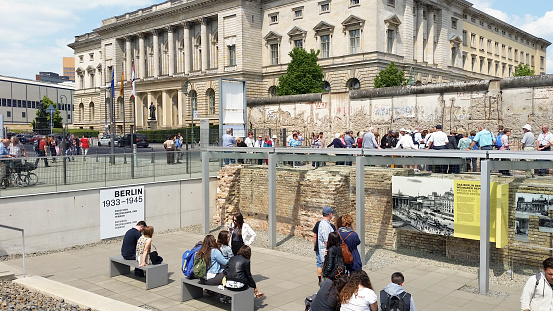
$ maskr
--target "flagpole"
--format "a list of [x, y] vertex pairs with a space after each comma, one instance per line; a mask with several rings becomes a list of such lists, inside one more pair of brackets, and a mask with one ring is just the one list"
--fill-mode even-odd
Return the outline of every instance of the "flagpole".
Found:
[[114, 92], [115, 82], [114, 78], [115, 66], [113, 66], [112, 69], [111, 91], [110, 112], [110, 122], [111, 126], [110, 145], [110, 152], [111, 154], [110, 161], [113, 166], [115, 163], [115, 159], [114, 152], [115, 154], [114, 143], [114, 137], [115, 133], [114, 124]]
[[[123, 88], [124, 80], [124, 63], [122, 63], [122, 71], [121, 80], [120, 93], [122, 100], [122, 108], [123, 128], [123, 137], [124, 137], [126, 132], [125, 109], [125, 101]], [[131, 141], [131, 148], [132, 146], [132, 141], [133, 137], [130, 137]], [[125, 146], [125, 145], [126, 144], [122, 145]]]

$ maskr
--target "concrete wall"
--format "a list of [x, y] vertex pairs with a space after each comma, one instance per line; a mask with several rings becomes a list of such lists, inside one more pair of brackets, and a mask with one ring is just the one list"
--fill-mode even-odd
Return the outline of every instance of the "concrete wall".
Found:
[[[26, 253], [52, 250], [91, 243], [100, 241], [100, 189], [40, 195], [0, 199], [0, 224], [25, 229]], [[192, 180], [145, 184], [145, 219], [148, 224], [154, 226], [156, 232], [201, 224], [201, 179]], [[21, 233], [2, 228], [0, 228], [0, 255], [18, 253], [22, 251]], [[217, 181], [214, 177], [210, 182], [210, 194], [215, 197], [217, 185]], [[212, 213], [215, 207], [215, 201], [211, 201]]]

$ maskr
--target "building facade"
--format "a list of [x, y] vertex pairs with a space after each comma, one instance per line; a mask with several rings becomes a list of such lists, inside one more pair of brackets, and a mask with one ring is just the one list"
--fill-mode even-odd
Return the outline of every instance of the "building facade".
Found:
[[60, 76], [59, 74], [52, 72], [39, 72], [39, 73], [36, 77], [36, 81], [39, 81], [53, 83], [60, 83], [69, 82], [70, 80], [68, 76]]
[[0, 112], [4, 117], [4, 126], [8, 127], [8, 130], [14, 129], [23, 130], [32, 130], [30, 123], [35, 119], [37, 108], [45, 95], [56, 103], [64, 124], [71, 124], [73, 119], [73, 109], [74, 87], [61, 84], [55, 84], [24, 79], [0, 76]]
[[65, 76], [69, 77], [69, 80], [74, 82], [75, 80], [75, 61], [74, 57], [63, 57], [62, 61], [63, 63], [63, 76]]
[[[117, 132], [123, 131], [123, 124], [135, 124], [138, 129], [148, 128], [148, 108], [152, 103], [156, 108], [157, 128], [172, 128], [190, 126], [194, 115], [218, 122], [218, 78], [229, 78], [247, 80], [247, 97], [265, 97], [275, 94], [278, 77], [284, 73], [290, 60], [288, 53], [295, 47], [320, 50], [319, 61], [324, 73], [324, 88], [331, 93], [346, 92], [351, 89], [372, 88], [374, 77], [392, 61], [422, 84], [478, 79], [500, 78], [512, 75], [517, 64], [529, 64], [538, 74], [545, 72], [545, 50], [551, 43], [526, 33], [473, 8], [471, 3], [463, 0], [309, 0], [305, 1], [281, 0], [173, 0], [104, 20], [100, 28], [76, 38], [69, 46], [75, 50], [76, 84], [75, 101], [76, 127], [102, 129], [107, 128], [110, 113], [115, 116]], [[117, 83], [113, 107], [109, 85], [113, 74]], [[135, 71], [136, 98], [132, 98], [130, 82], [133, 66]], [[123, 94], [119, 92], [123, 79]]]

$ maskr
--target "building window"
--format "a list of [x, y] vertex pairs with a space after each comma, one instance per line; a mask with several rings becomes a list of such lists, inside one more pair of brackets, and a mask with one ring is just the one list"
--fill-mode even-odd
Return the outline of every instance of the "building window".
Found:
[[479, 41], [479, 47], [480, 51], [484, 51], [484, 37], [480, 36]]
[[540, 59], [540, 69], [544, 69], [545, 63], [545, 57], [541, 56]]
[[359, 0], [350, 0], [350, 7], [353, 6], [358, 6], [360, 2]]
[[518, 59], [518, 49], [515, 49], [514, 52], [514, 59], [517, 63]]
[[476, 36], [475, 34], [471, 34], [471, 38], [470, 45], [471, 48], [476, 48], [476, 42], [475, 44]]
[[504, 59], [506, 56], [506, 45], [503, 44], [502, 47], [501, 51], [501, 55]]
[[329, 82], [327, 81], [323, 81], [323, 87], [322, 87], [325, 93], [330, 93], [331, 91], [331, 86]]
[[465, 69], [467, 57], [468, 56], [464, 53], [463, 52], [462, 59], [462, 68]]
[[228, 53], [229, 61], [228, 65], [231, 66], [236, 66], [236, 55], [235, 44], [228, 46]]
[[294, 9], [294, 19], [299, 19], [303, 18], [303, 9], [299, 8], [300, 9]]
[[270, 97], [275, 96], [277, 95], [276, 86], [272, 86], [268, 89], [268, 93]]
[[520, 53], [520, 62], [523, 63], [524, 63], [524, 53], [522, 50]]
[[511, 77], [512, 75], [512, 67], [513, 66], [509, 65], [508, 76]]
[[497, 42], [495, 42], [495, 55], [498, 56], [499, 56], [499, 43]]
[[275, 65], [279, 63], [279, 59], [278, 55], [279, 53], [279, 49], [278, 44], [271, 44], [270, 47], [271, 65]]
[[475, 71], [476, 61], [476, 57], [474, 56], [472, 56], [471, 61], [471, 71], [475, 72], [473, 71]]
[[276, 13], [269, 14], [270, 22], [270, 24], [274, 24], [278, 23], [279, 17], [278, 19], [279, 15], [278, 17], [278, 12]]
[[25, 112], [22, 112], [22, 118], [25, 118], [26, 116]]
[[89, 105], [89, 120], [94, 121], [95, 117], [95, 107], [93, 102], [90, 102]]
[[391, 29], [388, 29], [387, 32], [387, 53], [393, 53], [393, 49], [395, 36], [395, 31]]
[[468, 40], [467, 31], [463, 31], [462, 38], [464, 47], [465, 46], [469, 45], [468, 44]]
[[512, 48], [510, 47], [508, 47], [508, 55], [507, 55], [509, 60], [513, 59], [512, 58]]
[[451, 26], [453, 29], [457, 29], [457, 19], [455, 18], [451, 18]]
[[531, 65], [530, 64], [530, 57], [528, 56], [530, 56], [527, 52], [526, 56], [526, 60], [525, 64]]
[[395, 7], [395, 0], [387, 0], [388, 7], [389, 6]]
[[352, 78], [347, 81], [346, 85], [348, 89], [349, 90], [353, 90], [360, 89], [360, 81], [356, 78]]
[[487, 74], [490, 75], [491, 73], [492, 65], [492, 61], [488, 60], [488, 65]]
[[91, 73], [89, 74], [90, 78], [90, 86], [91, 88], [95, 88], [95, 74]]
[[84, 62], [84, 55], [79, 55], [79, 62], [82, 63]]
[[303, 39], [297, 39], [295, 40], [294, 41], [294, 46], [295, 48], [299, 48], [303, 49]]
[[6, 117], [11, 118], [11, 111], [7, 111], [6, 113]]
[[492, 52], [492, 40], [488, 40], [487, 43], [487, 51], [490, 55]]
[[215, 93], [213, 89], [209, 89], [207, 93], [208, 97], [209, 114], [213, 115], [214, 113], [215, 115]]
[[319, 2], [320, 12], [320, 14], [327, 13], [331, 12], [330, 11], [330, 2], [328, 1], [324, 1], [326, 2]]
[[330, 35], [322, 35], [321, 37], [320, 35], [321, 45], [321, 58], [326, 58], [330, 57]]
[[531, 67], [535, 67], [535, 57], [533, 54], [531, 57]]
[[89, 53], [89, 59], [90, 61], [94, 61], [94, 53]]
[[356, 30], [351, 30], [349, 31], [350, 47], [350, 54], [355, 54], [360, 52], [360, 29], [354, 29]]
[[83, 89], [85, 88], [84, 81], [84, 75], [79, 75], [79, 89]]
[[197, 94], [195, 90], [191, 90], [189, 94], [190, 94], [190, 98], [192, 114], [194, 114], [194, 112], [198, 110], [197, 103]]

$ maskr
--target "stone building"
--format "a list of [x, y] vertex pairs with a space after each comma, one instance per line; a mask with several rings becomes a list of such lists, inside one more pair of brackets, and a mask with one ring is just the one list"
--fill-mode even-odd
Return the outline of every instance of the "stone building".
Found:
[[[147, 129], [148, 107], [152, 102], [156, 108], [157, 128], [174, 128], [188, 126], [198, 117], [211, 119], [213, 124], [218, 122], [218, 78], [242, 79], [247, 81], [247, 97], [252, 98], [274, 95], [279, 76], [285, 73], [290, 58], [287, 54], [295, 47], [319, 50], [320, 63], [324, 73], [324, 87], [328, 92], [337, 93], [360, 88], [372, 88], [375, 75], [392, 61], [423, 84], [478, 79], [510, 77], [519, 63], [529, 64], [538, 74], [545, 71], [545, 49], [551, 44], [473, 8], [471, 3], [464, 0], [310, 0], [306, 1], [280, 0], [172, 0], [104, 20], [102, 26], [89, 33], [79, 36], [69, 46], [75, 50], [76, 83], [77, 89], [75, 95], [76, 127], [103, 129], [108, 123], [110, 96], [109, 86], [113, 72], [117, 85], [113, 111], [118, 132], [122, 131], [123, 124], [133, 124], [135, 116], [137, 129]], [[130, 79], [133, 66], [135, 70], [136, 99], [131, 97]], [[124, 81], [123, 96], [118, 95], [122, 72]]]

